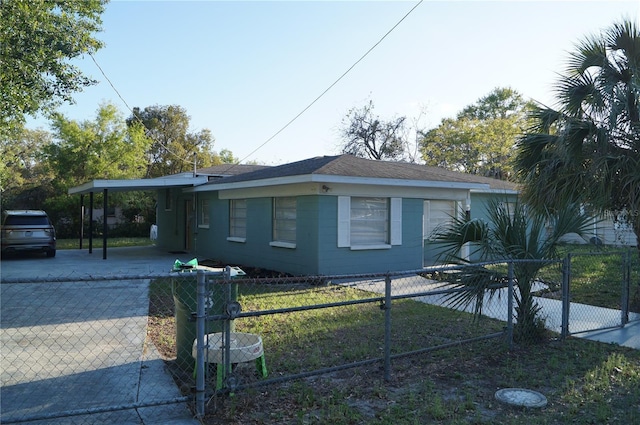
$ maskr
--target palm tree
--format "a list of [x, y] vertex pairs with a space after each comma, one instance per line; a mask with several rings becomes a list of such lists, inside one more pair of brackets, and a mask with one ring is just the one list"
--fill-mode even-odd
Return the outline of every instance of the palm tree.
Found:
[[436, 230], [432, 237], [441, 248], [440, 259], [449, 262], [465, 263], [470, 266], [447, 274], [442, 278], [464, 290], [451, 296], [448, 301], [455, 307], [464, 307], [473, 304], [476, 317], [482, 313], [484, 294], [506, 287], [507, 276], [495, 269], [473, 264], [459, 255], [464, 245], [471, 246], [469, 257], [478, 258], [480, 262], [498, 260], [530, 260], [514, 262], [515, 300], [516, 324], [514, 328], [514, 336], [519, 340], [536, 339], [544, 330], [544, 322], [539, 316], [540, 308], [534, 298], [532, 288], [538, 272], [549, 263], [543, 260], [557, 259], [556, 248], [562, 236], [569, 233], [576, 233], [584, 237], [592, 221], [575, 206], [561, 210], [554, 214], [534, 214], [526, 206], [519, 202], [509, 204], [495, 200], [487, 204], [487, 220], [464, 218], [453, 218], [449, 224]]
[[536, 124], [519, 140], [515, 167], [523, 185], [523, 198], [530, 205], [540, 210], [561, 210], [565, 204], [579, 202], [589, 206], [596, 214], [623, 213], [621, 218], [629, 223], [640, 241], [640, 32], [636, 22], [625, 21], [614, 24], [600, 35], [585, 38], [571, 55], [566, 72], [559, 80], [556, 87], [560, 108], [537, 107], [532, 117]]

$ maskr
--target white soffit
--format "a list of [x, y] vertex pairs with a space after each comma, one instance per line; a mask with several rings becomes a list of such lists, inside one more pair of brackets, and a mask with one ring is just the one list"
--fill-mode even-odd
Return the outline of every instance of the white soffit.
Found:
[[188, 177], [181, 177], [171, 176], [152, 179], [109, 180], [93, 180], [82, 185], [71, 188], [68, 191], [69, 194], [83, 194], [106, 190], [119, 192], [120, 191], [153, 190], [175, 187], [187, 187], [205, 184], [208, 180], [208, 176]]

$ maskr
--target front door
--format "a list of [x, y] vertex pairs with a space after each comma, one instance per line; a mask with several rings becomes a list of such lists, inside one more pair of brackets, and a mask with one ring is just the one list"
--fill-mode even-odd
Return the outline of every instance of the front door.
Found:
[[193, 200], [186, 200], [184, 206], [184, 210], [185, 224], [184, 233], [185, 237], [184, 242], [184, 251], [190, 252], [192, 248], [193, 234], [195, 214], [194, 215]]

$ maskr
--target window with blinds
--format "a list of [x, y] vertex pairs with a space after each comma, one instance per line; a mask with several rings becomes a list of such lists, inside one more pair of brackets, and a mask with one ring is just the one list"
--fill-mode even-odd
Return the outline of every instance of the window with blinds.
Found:
[[387, 249], [394, 245], [402, 245], [402, 198], [368, 197], [357, 197], [339, 196], [338, 201], [338, 247], [348, 247], [353, 250], [372, 249]]
[[235, 199], [230, 201], [230, 206], [229, 237], [235, 238], [246, 239], [247, 231], [247, 212], [246, 199]]
[[273, 238], [274, 242], [282, 242], [294, 244], [296, 243], [296, 227], [297, 205], [297, 201], [295, 197], [278, 197], [273, 199]]

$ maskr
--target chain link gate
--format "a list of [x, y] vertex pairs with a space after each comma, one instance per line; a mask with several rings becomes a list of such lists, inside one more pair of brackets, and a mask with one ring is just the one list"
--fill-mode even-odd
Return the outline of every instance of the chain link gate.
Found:
[[[640, 311], [636, 312], [631, 311], [632, 270], [633, 266], [631, 251], [627, 250], [623, 252], [579, 253], [568, 253], [564, 260], [563, 265], [565, 276], [562, 283], [562, 291], [563, 315], [562, 336], [577, 335], [610, 329], [621, 328], [631, 321], [640, 320]], [[574, 295], [571, 289], [573, 285], [580, 285], [587, 288], [592, 287], [592, 292], [582, 296], [587, 298], [578, 303], [574, 301]], [[598, 268], [606, 260], [618, 264], [619, 272], [612, 277], [607, 276]], [[608, 301], [617, 299], [617, 308], [603, 305]]]
[[0, 286], [2, 309], [1, 339], [2, 347], [2, 423], [20, 423], [40, 420], [49, 423], [93, 424], [100, 423], [142, 423], [159, 419], [157, 413], [166, 418], [189, 416], [186, 405], [193, 398], [181, 394], [167, 370], [164, 360], [147, 334], [147, 323], [151, 314], [149, 283], [150, 278], [167, 278], [167, 274], [159, 276], [125, 276], [95, 277], [78, 281], [76, 277], [49, 277], [36, 280], [5, 279]]

